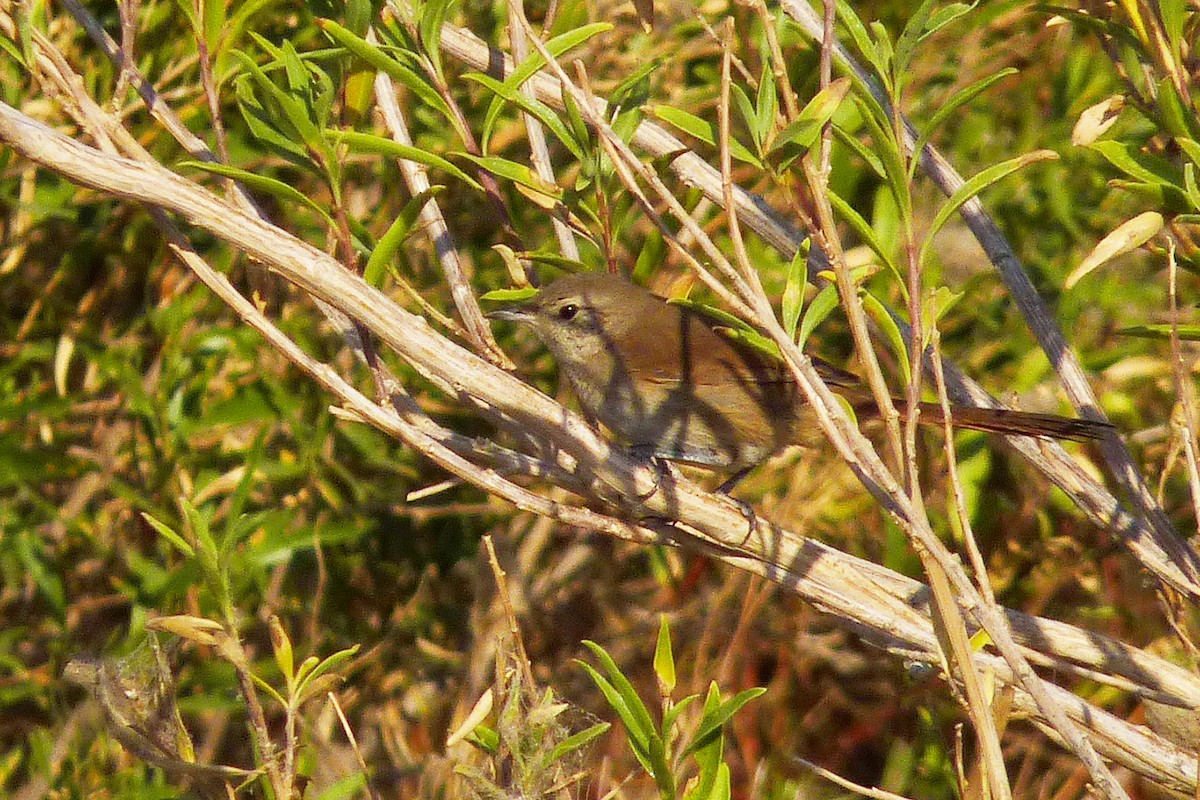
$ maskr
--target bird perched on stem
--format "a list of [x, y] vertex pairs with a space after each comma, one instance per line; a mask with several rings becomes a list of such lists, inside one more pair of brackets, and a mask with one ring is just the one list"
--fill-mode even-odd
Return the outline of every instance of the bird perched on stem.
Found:
[[[603, 272], [560, 277], [527, 301], [490, 313], [488, 317], [527, 324], [547, 347], [571, 383], [584, 410], [640, 453], [735, 473], [735, 479], [789, 444], [817, 444], [821, 435], [816, 419], [786, 364], [729, 333], [729, 329], [702, 312], [670, 302], [626, 280]], [[992, 432], [1080, 440], [1103, 438], [1111, 429], [1109, 424], [1054, 415], [954, 405], [950, 408], [953, 425]], [[869, 390], [852, 374], [813, 357], [817, 371], [832, 390], [846, 399], [860, 417], [878, 417], [878, 408]], [[940, 403], [920, 403], [920, 422], [941, 425], [944, 419]], [[905, 400], [893, 400], [904, 414]]]

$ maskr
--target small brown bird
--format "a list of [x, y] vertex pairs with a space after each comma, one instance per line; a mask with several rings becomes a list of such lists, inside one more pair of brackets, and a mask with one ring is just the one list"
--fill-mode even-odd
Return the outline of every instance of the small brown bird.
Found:
[[[636, 450], [645, 454], [742, 474], [788, 444], [817, 444], [822, 434], [788, 368], [781, 361], [733, 337], [718, 322], [703, 313], [669, 302], [623, 279], [601, 272], [558, 278], [526, 302], [490, 313], [489, 317], [528, 324], [553, 355], [569, 379], [585, 411]], [[956, 426], [987, 431], [1078, 440], [1103, 438], [1110, 429], [1108, 424], [1052, 415], [954, 405], [951, 415]], [[813, 362], [825, 382], [852, 405], [860, 417], [878, 416], [878, 409], [868, 389], [854, 375], [815, 358]], [[923, 423], [943, 424], [941, 404], [920, 403], [920, 418]], [[895, 400], [902, 413], [905, 401]]]

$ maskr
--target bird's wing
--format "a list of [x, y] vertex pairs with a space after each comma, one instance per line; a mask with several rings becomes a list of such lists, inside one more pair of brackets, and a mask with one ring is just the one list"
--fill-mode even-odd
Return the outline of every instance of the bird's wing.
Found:
[[[751, 342], [744, 333], [702, 313], [664, 303], [643, 311], [663, 318], [643, 321], [647, 330], [678, 330], [679, 336], [666, 336], [628, 353], [625, 367], [634, 378], [661, 383], [678, 383], [685, 374], [692, 385], [716, 385], [725, 383], [794, 385], [794, 377], [777, 355]], [[816, 357], [811, 359], [824, 381], [835, 387], [854, 387], [862, 383], [857, 376]]]

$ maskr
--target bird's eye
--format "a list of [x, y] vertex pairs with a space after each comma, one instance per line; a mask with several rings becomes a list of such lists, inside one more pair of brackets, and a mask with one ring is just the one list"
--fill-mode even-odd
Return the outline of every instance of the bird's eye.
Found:
[[559, 308], [558, 313], [559, 318], [565, 321], [569, 321], [577, 315], [579, 308], [576, 304], [568, 303]]

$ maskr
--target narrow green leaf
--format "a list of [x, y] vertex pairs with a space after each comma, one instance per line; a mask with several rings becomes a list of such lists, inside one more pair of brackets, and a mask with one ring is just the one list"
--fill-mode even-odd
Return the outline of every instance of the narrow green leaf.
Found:
[[[545, 43], [545, 47], [550, 54], [556, 58], [599, 34], [612, 30], [614, 26], [610, 23], [602, 22], [589, 24], [553, 37]], [[513, 70], [512, 74], [504, 80], [516, 89], [546, 65], [540, 53], [534, 52]]]
[[623, 108], [641, 105], [645, 102], [648, 95], [649, 76], [666, 60], [661, 55], [643, 63], [619, 83], [609, 95], [608, 101], [610, 108]]
[[925, 31], [921, 38], [923, 41], [953, 22], [976, 8], [979, 0], [971, 3], [950, 3], [934, 12], [925, 27]]
[[954, 192], [938, 212], [925, 237], [917, 263], [923, 264], [938, 231], [962, 205], [979, 193], [1016, 171], [1032, 163], [1059, 158], [1056, 152], [1048, 150], [1040, 150], [1010, 159], [988, 168], [975, 175]]
[[524, 251], [515, 254], [520, 258], [551, 266], [570, 273], [578, 273], [587, 271], [587, 266], [576, 260], [567, 258], [555, 252], [546, 250]]
[[844, 130], [835, 122], [832, 128], [835, 139], [854, 153], [881, 179], [885, 177], [885, 170], [881, 161], [865, 144], [852, 134]]
[[409, 160], [446, 172], [477, 190], [482, 191], [481, 185], [453, 163], [433, 153], [396, 142], [384, 137], [365, 133], [327, 129], [326, 133], [334, 140], [345, 144], [355, 151], [376, 153], [382, 155]]
[[62, 578], [53, 570], [49, 568], [41, 551], [43, 544], [27, 531], [23, 531], [16, 537], [16, 551], [25, 572], [31, 579], [45, 599], [55, 611], [59, 618], [65, 616], [67, 608], [67, 592]]
[[647, 709], [633, 686], [620, 670], [609, 654], [598, 644], [586, 639], [583, 643], [589, 649], [601, 664], [608, 678], [630, 712], [636, 725], [648, 740], [658, 736], [656, 727]]
[[226, 19], [226, 3], [221, 0], [202, 0], [200, 13], [203, 27], [203, 37], [211, 53], [216, 50], [221, 38], [224, 34]]
[[363, 279], [373, 286], [379, 287], [386, 268], [409, 235], [413, 232], [415, 222], [426, 203], [445, 188], [440, 186], [433, 186], [410, 200], [374, 247], [363, 271]]
[[440, 43], [443, 24], [455, 2], [454, 0], [425, 0], [418, 27], [419, 31], [419, 38], [425, 52], [439, 78], [444, 81], [444, 72], [440, 48]]
[[194, 556], [195, 552], [194, 548], [181, 536], [171, 528], [161, 521], [147, 513], [143, 512], [141, 517], [157, 532], [186, 556], [190, 557]]
[[240, 51], [234, 51], [233, 55], [263, 92], [273, 100], [277, 110], [283, 117], [273, 114], [271, 120], [277, 127], [285, 123], [291, 131], [284, 129], [284, 132], [293, 135], [311, 150], [320, 150], [325, 143], [316, 124], [309, 116], [308, 110], [300, 99], [278, 87], [249, 56]]
[[1113, 140], [1100, 140], [1087, 146], [1101, 155], [1119, 170], [1136, 180], [1152, 184], [1164, 184], [1173, 186], [1178, 184], [1178, 169], [1164, 159], [1146, 154], [1133, 145]]
[[870, 291], [864, 291], [862, 297], [864, 309], [870, 314], [883, 331], [886, 339], [896, 358], [900, 369], [902, 380], [905, 384], [911, 381], [911, 366], [906, 342], [895, 320], [884, 305]]
[[764, 58], [764, 66], [760, 80], [755, 105], [756, 115], [757, 139], [761, 151], [762, 144], [768, 140], [778, 111], [778, 98], [774, 73], [768, 60]]
[[279, 131], [274, 113], [270, 111], [254, 90], [254, 83], [248, 76], [242, 75], [234, 83], [235, 93], [243, 118], [255, 137], [286, 157], [309, 168], [313, 166], [308, 153], [295, 139]]
[[1196, 164], [1192, 163], [1188, 163], [1184, 165], [1184, 192], [1194, 210], [1200, 210], [1200, 186], [1198, 186], [1195, 173]]
[[475, 727], [469, 735], [465, 739], [474, 745], [484, 752], [493, 755], [499, 752], [500, 738], [499, 733], [490, 727], [481, 724]]
[[[918, 44], [925, 35], [927, 26], [935, 0], [923, 0], [917, 8], [907, 15], [907, 19], [903, 29], [895, 44], [894, 55], [894, 73], [899, 74], [905, 73]], [[880, 24], [879, 29], [883, 30]]]
[[596, 670], [585, 662], [577, 661], [601, 691], [606, 700], [621, 720], [627, 731], [632, 751], [638, 760], [649, 773], [654, 774], [656, 766], [651, 759], [650, 737], [658, 735], [653, 731], [648, 733], [640, 727], [635, 713], [624, 700], [620, 692]]
[[308, 680], [314, 679], [322, 675], [336, 670], [347, 661], [355, 656], [360, 649], [361, 645], [357, 644], [334, 653], [322, 660], [318, 661], [309, 657], [316, 663], [308, 667], [309, 659], [302, 665], [302, 669], [297, 672], [298, 677]]
[[807, 311], [803, 314], [797, 339], [797, 347], [803, 350], [807, 340], [815, 328], [828, 317], [831, 312], [838, 306], [838, 296], [836, 286], [829, 284], [821, 289], [808, 307]]
[[554, 110], [540, 101], [523, 95], [519, 90], [482, 73], [466, 73], [463, 78], [481, 84], [506, 101], [515, 105], [535, 118], [552, 131], [567, 149], [578, 159], [584, 159], [583, 149], [575, 139], [570, 130]]
[[772, 144], [768, 155], [782, 157], [780, 169], [784, 169], [795, 159], [811, 148], [816, 142], [824, 125], [828, 123], [847, 95], [852, 85], [851, 78], [843, 77], [834, 81], [815, 95], [805, 106], [795, 120], [782, 131]]
[[532, 287], [527, 287], [518, 289], [500, 289], [492, 290], [481, 295], [479, 299], [483, 301], [506, 303], [522, 302], [537, 295], [538, 290]]
[[1200, 143], [1190, 138], [1184, 137], [1180, 137], [1175, 140], [1176, 143], [1194, 164], [1200, 165]]
[[806, 238], [789, 264], [784, 291], [781, 300], [781, 316], [784, 328], [790, 339], [794, 340], [801, 313], [803, 309], [804, 294], [807, 283], [807, 262], [810, 250], [811, 240]]
[[839, 216], [844, 219], [884, 265], [903, 283], [904, 277], [891, 255], [883, 246], [871, 225], [860, 215], [858, 211], [831, 189], [827, 193], [831, 205]]
[[664, 613], [660, 618], [660, 627], [654, 657], [654, 668], [663, 696], [669, 696], [676, 684], [675, 666], [672, 652], [669, 621]]
[[673, 704], [664, 713], [661, 729], [665, 735], [669, 736], [674, 727], [676, 721], [684, 710], [699, 698], [699, 694], [692, 694]]
[[[716, 125], [688, 112], [665, 105], [657, 105], [649, 108], [649, 112], [666, 123], [716, 148], [718, 139]], [[762, 163], [747, 148], [732, 137], [729, 144], [731, 157], [743, 162], [762, 168]]]
[[[765, 140], [757, 122], [757, 114], [756, 109], [746, 92], [740, 85], [733, 83], [730, 87], [730, 96], [732, 104], [743, 121], [753, 140], [756, 152], [761, 153], [763, 144]], [[733, 138], [734, 127], [732, 123], [733, 117], [731, 113], [730, 137]]]
[[[747, 703], [765, 693], [767, 689], [760, 687], [756, 687], [740, 692], [729, 700], [711, 707], [707, 697], [705, 712], [698, 730], [693, 740], [684, 752], [688, 754], [707, 744], [708, 737], [718, 734], [725, 723], [739, 710]], [[710, 688], [709, 698], [715, 691], [719, 698], [719, 692], [713, 682]]]
[[274, 658], [276, 664], [288, 685], [289, 693], [294, 696], [295, 692], [294, 679], [294, 650], [290, 639], [277, 616], [271, 615], [268, 625]]
[[[724, 736], [718, 728], [718, 733], [707, 737], [703, 745], [695, 749], [693, 756], [699, 768], [699, 773], [691, 789], [685, 796], [685, 800], [710, 800], [718, 779], [723, 762]], [[710, 688], [709, 698], [713, 697], [713, 692], [716, 688], [714, 683]], [[706, 713], [710, 711], [708, 701], [706, 697]]]
[[442, 116], [453, 124], [456, 119], [450, 108], [435, 88], [408, 66], [402, 64], [374, 45], [331, 20], [318, 18], [317, 25], [338, 44], [365, 62], [403, 84], [412, 91], [427, 105], [437, 110]]
[[611, 727], [610, 723], [602, 722], [585, 729], [562, 740], [552, 749], [544, 762], [545, 766], [549, 766], [560, 759], [579, 750], [595, 739], [607, 732]]
[[329, 225], [333, 224], [332, 218], [318, 203], [305, 193], [301, 192], [291, 185], [279, 180], [235, 167], [210, 162], [186, 161], [179, 164], [181, 168], [195, 169], [233, 179], [255, 190], [276, 196], [282, 200], [305, 206], [317, 213]]
[[512, 181], [556, 200], [562, 200], [563, 190], [556, 185], [548, 183], [538, 176], [529, 166], [495, 156], [481, 157], [466, 153], [460, 153], [460, 157], [468, 160], [499, 177]]
[[[1007, 67], [991, 75], [974, 82], [956, 92], [945, 102], [940, 105], [921, 132], [913, 150], [915, 154], [920, 154], [932, 136], [940, 127], [942, 123], [961, 107], [975, 98], [999, 81], [1019, 72], [1015, 68]], [[914, 174], [920, 160], [918, 156], [911, 159], [910, 176]]]
[[[1143, 338], [1160, 339], [1168, 339], [1171, 334], [1171, 324], [1153, 324], [1133, 326], [1119, 329], [1116, 332], [1120, 335]], [[1186, 341], [1200, 341], [1200, 325], [1178, 325], [1177, 329], [1179, 338]]]
[[866, 27], [859, 18], [848, 0], [836, 0], [836, 13], [838, 18], [854, 43], [856, 49], [861, 56], [874, 66], [878, 64], [878, 54]]

